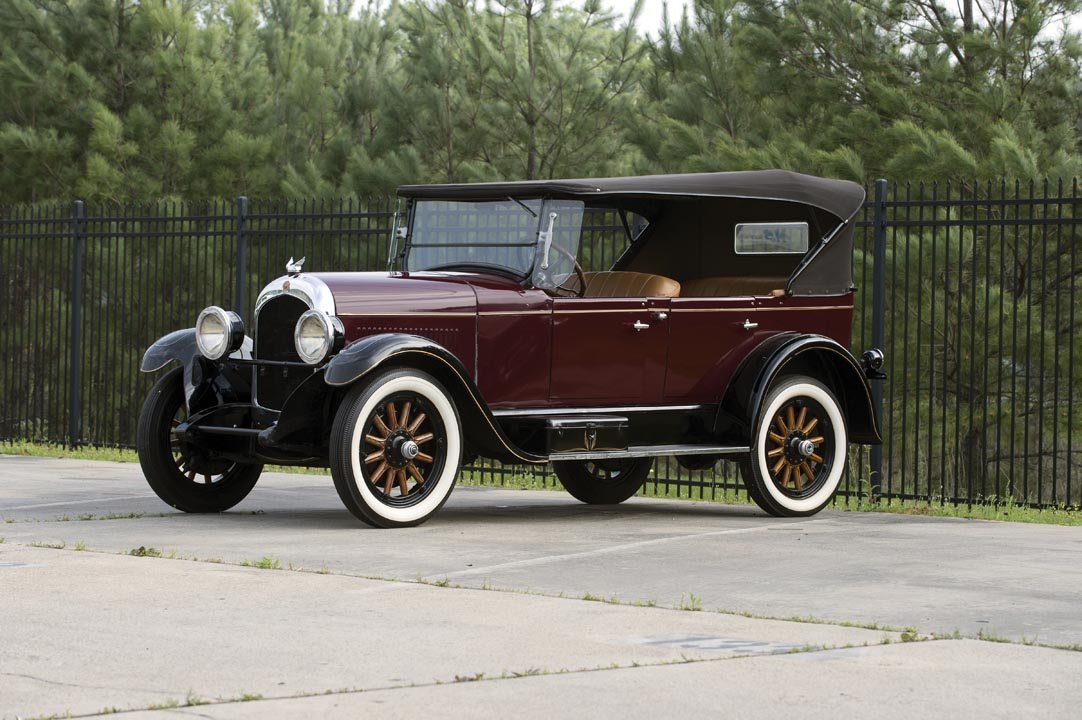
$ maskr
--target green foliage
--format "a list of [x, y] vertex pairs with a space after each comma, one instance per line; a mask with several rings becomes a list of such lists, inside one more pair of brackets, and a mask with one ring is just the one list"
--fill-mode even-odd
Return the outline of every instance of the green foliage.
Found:
[[955, 7], [930, 0], [903, 3], [890, 0], [699, 0], [646, 39], [595, 0], [411, 0], [355, 3], [333, 0], [6, 0], [0, 11], [0, 203], [82, 198], [89, 201], [250, 196], [315, 196], [386, 193], [402, 182], [535, 178], [640, 172], [780, 167], [863, 180], [878, 175], [927, 178], [1071, 176], [1082, 173], [1082, 40], [1064, 19], [1081, 10], [1078, 0], [1040, 2], [974, 0]]
[[270, 556], [264, 556], [260, 559], [256, 560], [245, 560], [241, 562], [241, 566], [262, 569], [277, 570], [281, 569], [280, 561]]

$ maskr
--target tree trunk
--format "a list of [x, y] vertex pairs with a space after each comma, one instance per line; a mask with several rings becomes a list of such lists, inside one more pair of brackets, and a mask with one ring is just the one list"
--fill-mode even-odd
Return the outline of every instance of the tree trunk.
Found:
[[527, 152], [526, 179], [535, 179], [537, 170], [537, 117], [535, 105], [534, 88], [536, 70], [533, 31], [534, 33], [534, 0], [525, 0], [525, 15], [527, 42], [528, 75], [526, 124], [527, 128]]

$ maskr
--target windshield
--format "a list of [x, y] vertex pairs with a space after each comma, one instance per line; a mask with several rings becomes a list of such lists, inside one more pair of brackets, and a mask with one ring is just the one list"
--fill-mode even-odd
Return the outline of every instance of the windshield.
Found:
[[477, 201], [418, 200], [414, 204], [408, 236], [405, 246], [403, 269], [414, 272], [428, 270], [487, 270], [508, 273], [522, 280], [532, 275], [532, 283], [541, 289], [555, 290], [572, 279], [582, 233], [584, 203], [580, 201], [507, 198], [496, 201]]
[[522, 278], [529, 276], [534, 264], [543, 202], [538, 199], [517, 201], [508, 200], [479, 202], [422, 200], [415, 202], [404, 267], [408, 271], [463, 269], [493, 269], [506, 271]]

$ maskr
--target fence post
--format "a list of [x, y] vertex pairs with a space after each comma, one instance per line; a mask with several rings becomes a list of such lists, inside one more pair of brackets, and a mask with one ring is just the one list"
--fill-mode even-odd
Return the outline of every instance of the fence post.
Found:
[[[873, 244], [874, 263], [873, 268], [872, 322], [871, 335], [872, 346], [884, 350], [885, 302], [886, 281], [885, 277], [887, 224], [886, 209], [887, 179], [877, 179], [875, 183]], [[871, 497], [877, 501], [881, 493], [883, 460], [881, 445], [873, 445], [871, 449]], [[883, 381], [875, 378], [871, 383], [874, 410], [881, 427], [883, 422]]]
[[247, 294], [247, 245], [246, 228], [249, 206], [248, 197], [242, 196], [237, 198], [236, 223], [236, 235], [237, 247], [234, 310], [242, 319], [245, 314], [245, 305]]
[[82, 358], [81, 347], [82, 339], [81, 326], [83, 283], [83, 267], [85, 224], [85, 207], [83, 201], [75, 200], [72, 209], [72, 252], [70, 294], [70, 343], [68, 443], [73, 449], [79, 445], [81, 417], [81, 370]]

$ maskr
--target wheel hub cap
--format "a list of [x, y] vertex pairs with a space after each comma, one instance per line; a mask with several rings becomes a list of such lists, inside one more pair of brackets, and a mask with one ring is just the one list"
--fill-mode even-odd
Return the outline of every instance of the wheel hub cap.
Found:
[[411, 439], [405, 439], [398, 444], [397, 450], [405, 461], [410, 461], [416, 458], [420, 451], [420, 449], [416, 442]]

